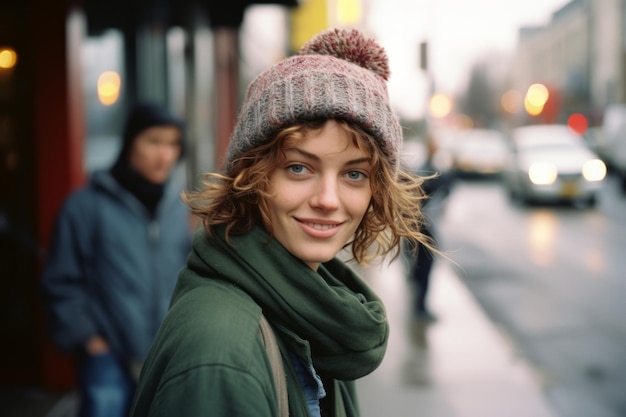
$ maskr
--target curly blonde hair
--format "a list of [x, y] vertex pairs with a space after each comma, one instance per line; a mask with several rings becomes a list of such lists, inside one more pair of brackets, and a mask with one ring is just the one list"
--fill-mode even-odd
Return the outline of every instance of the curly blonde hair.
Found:
[[[270, 173], [274, 171], [285, 158], [284, 148], [304, 138], [308, 131], [321, 129], [328, 119], [297, 123], [281, 130], [270, 140], [248, 151], [230, 163], [227, 171], [222, 173], [205, 173], [201, 189], [183, 193], [182, 197], [193, 213], [201, 219], [204, 228], [210, 236], [215, 225], [226, 224], [226, 235], [247, 233], [256, 223], [269, 225], [270, 233], [272, 224], [268, 208]], [[398, 172], [379, 148], [375, 139], [354, 123], [336, 119], [338, 125], [349, 135], [356, 147], [367, 150], [372, 156], [372, 173], [370, 180], [372, 196], [369, 207], [355, 233], [354, 238], [345, 246], [351, 246], [353, 259], [363, 265], [375, 258], [391, 254], [394, 260], [400, 253], [405, 238], [416, 248], [420, 243], [435, 251], [433, 241], [419, 231], [425, 219], [421, 209], [422, 201], [426, 197], [421, 186], [424, 180], [401, 168]]]

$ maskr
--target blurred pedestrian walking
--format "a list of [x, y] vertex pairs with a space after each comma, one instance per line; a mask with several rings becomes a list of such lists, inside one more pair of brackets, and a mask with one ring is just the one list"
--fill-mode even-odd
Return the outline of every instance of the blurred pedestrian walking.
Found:
[[87, 185], [71, 194], [64, 203], [57, 218], [43, 277], [42, 283], [53, 342], [62, 349], [77, 354], [80, 417], [127, 417], [135, 389], [138, 372], [155, 334], [168, 308], [177, 273], [184, 263], [191, 246], [190, 213], [180, 197], [183, 187], [170, 177], [183, 155], [183, 121], [153, 103], [140, 103], [133, 108], [128, 117], [123, 134], [121, 151], [114, 165], [107, 171], [95, 172]]
[[[421, 225], [421, 232], [433, 241], [436, 248], [438, 244], [436, 236], [436, 218], [441, 215], [454, 182], [454, 174], [452, 170], [442, 164], [437, 163], [438, 150], [432, 136], [428, 135], [426, 143], [427, 151], [427, 157], [422, 167], [417, 172], [418, 176], [426, 177], [422, 187], [427, 198], [423, 201], [424, 221]], [[414, 290], [414, 301], [413, 310], [415, 318], [424, 322], [431, 322], [436, 320], [436, 316], [428, 306], [428, 294], [433, 266], [435, 261], [435, 255], [430, 247], [420, 245], [417, 249], [414, 259], [409, 271], [409, 278]]]

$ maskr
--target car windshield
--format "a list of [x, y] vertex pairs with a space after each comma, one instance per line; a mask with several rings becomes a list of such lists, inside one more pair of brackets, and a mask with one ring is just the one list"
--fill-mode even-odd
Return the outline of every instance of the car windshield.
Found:
[[562, 128], [550, 127], [536, 127], [532, 128], [521, 129], [515, 136], [515, 142], [518, 149], [523, 150], [541, 150], [552, 151], [565, 150], [584, 146], [582, 139], [573, 133], [566, 127]]
[[528, 146], [523, 146], [519, 148], [529, 152], [560, 152], [558, 153], [567, 152], [575, 149], [579, 149], [579, 146], [574, 143], [545, 143], [541, 144], [532, 144]]

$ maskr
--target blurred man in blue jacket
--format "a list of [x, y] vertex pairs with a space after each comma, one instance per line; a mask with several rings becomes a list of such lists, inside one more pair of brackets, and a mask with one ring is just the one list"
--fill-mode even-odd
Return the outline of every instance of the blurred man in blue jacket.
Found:
[[142, 362], [168, 308], [178, 271], [185, 263], [191, 242], [188, 210], [180, 198], [181, 187], [171, 180], [172, 173], [184, 151], [182, 121], [155, 105], [143, 103], [133, 108], [126, 123], [121, 150], [116, 161], [110, 170], [94, 173], [89, 183], [69, 196], [58, 215], [42, 282], [53, 342], [62, 349], [77, 354], [81, 417], [121, 417], [127, 415], [135, 389], [135, 380]]

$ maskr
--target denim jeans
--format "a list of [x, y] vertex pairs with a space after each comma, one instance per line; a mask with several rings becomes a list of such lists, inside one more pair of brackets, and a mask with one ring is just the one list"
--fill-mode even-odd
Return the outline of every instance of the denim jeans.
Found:
[[136, 383], [126, 366], [113, 355], [109, 353], [95, 355], [85, 355], [80, 358], [79, 365], [80, 397], [79, 417], [128, 417], [136, 387]]

